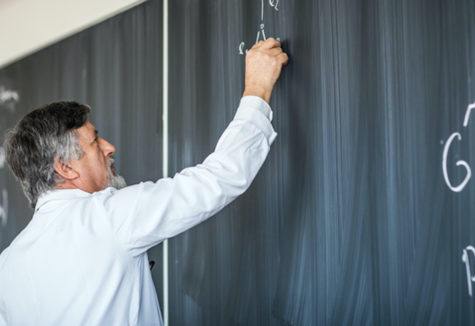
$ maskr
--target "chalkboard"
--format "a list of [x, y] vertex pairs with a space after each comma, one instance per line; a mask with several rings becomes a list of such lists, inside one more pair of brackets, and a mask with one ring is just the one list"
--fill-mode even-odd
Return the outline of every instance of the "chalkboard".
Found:
[[[466, 265], [462, 261], [463, 248], [475, 243], [473, 181], [469, 181], [462, 192], [456, 193], [448, 188], [442, 173], [443, 149], [450, 135], [458, 130], [462, 138], [453, 140], [447, 159], [448, 173], [453, 184], [458, 185], [466, 175], [464, 166], [455, 166], [458, 159], [475, 165], [475, 128], [462, 126], [467, 106], [475, 100], [475, 1], [362, 1], [317, 0], [309, 1], [183, 1], [172, 1], [170, 9], [171, 66], [175, 72], [170, 81], [171, 167], [177, 171], [204, 158], [233, 114], [243, 85], [244, 56], [238, 54], [264, 36], [280, 37], [291, 60], [273, 94], [274, 126], [279, 134], [268, 159], [249, 192], [213, 219], [170, 241], [172, 267], [170, 289], [171, 321], [178, 325], [389, 325], [475, 324], [475, 307], [467, 289]], [[473, 264], [475, 256], [468, 252]]]
[[[169, 241], [169, 271], [170, 325], [475, 325], [474, 282], [470, 281], [475, 272], [475, 183], [470, 174], [475, 162], [475, 132], [473, 112], [475, 99], [475, 4], [474, 0], [320, 0], [298, 1], [278, 0], [252, 1], [180, 0], [169, 2], [169, 175], [202, 161], [213, 149], [219, 136], [233, 116], [244, 86], [244, 53], [257, 41], [271, 36], [280, 38], [291, 59], [277, 84], [271, 101], [277, 138], [267, 160], [249, 191], [210, 220]], [[119, 170], [132, 183], [161, 176], [161, 1], [149, 1], [141, 6], [0, 70], [0, 85], [20, 95], [14, 109], [0, 108], [0, 130], [5, 130], [30, 109], [54, 99], [68, 97], [91, 104], [94, 110], [93, 120], [103, 135], [117, 145]], [[0, 189], [8, 189], [8, 222], [0, 228], [0, 249], [6, 246], [32, 215], [10, 173], [0, 167]], [[155, 269], [157, 291], [161, 294], [160, 264]], [[161, 259], [156, 248], [149, 255]]]

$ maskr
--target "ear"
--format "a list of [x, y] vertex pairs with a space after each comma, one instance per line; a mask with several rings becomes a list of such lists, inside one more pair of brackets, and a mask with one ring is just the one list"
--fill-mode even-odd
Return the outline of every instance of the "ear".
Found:
[[53, 167], [56, 172], [57, 173], [65, 180], [73, 180], [78, 178], [79, 177], [79, 173], [73, 169], [70, 165], [63, 162], [55, 158], [54, 161], [54, 165]]

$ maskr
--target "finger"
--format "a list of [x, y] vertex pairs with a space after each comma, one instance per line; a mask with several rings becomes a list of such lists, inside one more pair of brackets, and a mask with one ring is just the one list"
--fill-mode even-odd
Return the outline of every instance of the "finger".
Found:
[[288, 55], [284, 52], [282, 52], [279, 56], [279, 58], [284, 66], [287, 65], [287, 64], [289, 60]]
[[261, 46], [265, 43], [264, 42], [262, 39], [261, 41], [258, 41], [257, 44], [256, 42], [252, 48], [258, 48], [263, 47]]
[[282, 49], [280, 47], [277, 47], [273, 48], [264, 50], [270, 55], [275, 56], [281, 55], [279, 54], [283, 53]]
[[280, 47], [280, 42], [275, 39], [271, 37], [267, 39], [267, 40], [263, 42], [262, 47], [265, 48], [269, 48]]

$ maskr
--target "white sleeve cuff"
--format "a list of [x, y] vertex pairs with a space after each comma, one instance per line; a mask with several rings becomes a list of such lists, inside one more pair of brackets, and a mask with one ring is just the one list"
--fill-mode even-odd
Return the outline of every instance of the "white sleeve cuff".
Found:
[[271, 108], [267, 102], [265, 102], [261, 97], [251, 95], [249, 96], [242, 97], [241, 101], [241, 105], [251, 106], [254, 107], [264, 114], [269, 120], [270, 121], [272, 121], [273, 117], [273, 112]]
[[239, 107], [235, 115], [234, 120], [248, 120], [262, 131], [265, 135], [268, 140], [269, 146], [274, 141], [277, 135], [272, 126], [271, 122], [273, 117], [273, 113], [271, 107], [261, 98], [257, 96], [246, 96], [241, 99]]

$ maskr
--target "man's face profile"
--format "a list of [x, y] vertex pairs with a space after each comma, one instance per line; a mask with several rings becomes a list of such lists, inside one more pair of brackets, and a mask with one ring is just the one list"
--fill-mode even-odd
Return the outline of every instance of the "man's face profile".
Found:
[[[78, 142], [82, 150], [83, 154], [81, 158], [77, 160], [72, 159], [66, 169], [70, 169], [68, 173], [64, 173], [64, 168], [59, 174], [65, 179], [65, 183], [62, 184], [61, 188], [78, 188], [84, 191], [91, 193], [102, 190], [110, 186], [121, 188], [125, 186], [125, 180], [116, 174], [113, 164], [114, 160], [112, 157], [116, 150], [114, 146], [103, 138], [98, 136], [98, 132], [89, 120], [84, 125], [76, 130]], [[56, 165], [55, 169], [58, 170]]]

